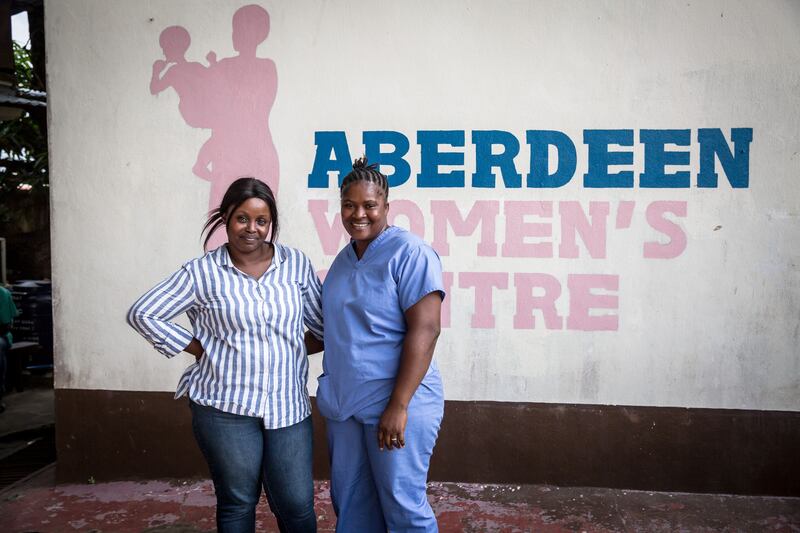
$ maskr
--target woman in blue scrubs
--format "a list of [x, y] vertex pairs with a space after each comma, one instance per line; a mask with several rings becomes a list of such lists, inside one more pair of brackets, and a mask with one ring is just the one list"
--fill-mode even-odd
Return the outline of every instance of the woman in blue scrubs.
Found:
[[331, 496], [338, 519], [337, 532], [438, 531], [436, 520], [425, 493], [429, 462], [442, 419], [444, 402], [441, 377], [432, 356], [440, 330], [441, 303], [444, 296], [440, 258], [431, 247], [413, 234], [388, 224], [388, 179], [364, 159], [357, 160], [340, 186], [342, 223], [353, 240], [336, 257], [327, 275], [322, 290], [325, 353], [316, 402], [326, 420], [331, 466]]

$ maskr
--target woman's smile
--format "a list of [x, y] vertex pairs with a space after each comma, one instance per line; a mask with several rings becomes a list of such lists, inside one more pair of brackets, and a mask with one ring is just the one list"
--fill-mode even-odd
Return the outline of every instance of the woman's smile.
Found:
[[233, 253], [248, 254], [259, 249], [268, 237], [270, 226], [272, 222], [268, 204], [259, 198], [250, 198], [234, 209], [227, 217], [227, 227], [229, 247], [233, 249]]
[[350, 224], [354, 230], [358, 231], [366, 229], [370, 226], [370, 222], [351, 222]]
[[343, 193], [341, 199], [341, 216], [344, 227], [348, 233], [356, 243], [357, 253], [362, 254], [371, 241], [375, 239], [388, 225], [387, 219], [389, 204], [386, 200], [383, 190], [374, 183], [363, 181], [358, 181], [349, 186]]

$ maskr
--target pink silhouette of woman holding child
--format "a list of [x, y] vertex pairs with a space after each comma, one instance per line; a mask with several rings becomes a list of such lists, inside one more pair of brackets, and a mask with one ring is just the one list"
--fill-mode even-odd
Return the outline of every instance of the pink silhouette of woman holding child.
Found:
[[[279, 161], [269, 128], [269, 115], [277, 93], [277, 70], [272, 59], [256, 57], [257, 47], [268, 37], [270, 26], [269, 14], [261, 6], [249, 5], [236, 10], [232, 22], [232, 43], [237, 55], [217, 61], [215, 51], [207, 54], [208, 67], [184, 58], [191, 42], [189, 32], [181, 26], [171, 26], [162, 31], [159, 41], [165, 57], [154, 62], [150, 86], [151, 94], [156, 95], [170, 87], [174, 89], [179, 98], [179, 111], [186, 124], [195, 128], [211, 129], [211, 135], [198, 152], [197, 158], [192, 170], [195, 175], [210, 182], [209, 210], [219, 205], [225, 192], [233, 181], [242, 176], [256, 177], [267, 183], [278, 196]], [[225, 242], [225, 231], [217, 231], [207, 245], [210, 250]]]

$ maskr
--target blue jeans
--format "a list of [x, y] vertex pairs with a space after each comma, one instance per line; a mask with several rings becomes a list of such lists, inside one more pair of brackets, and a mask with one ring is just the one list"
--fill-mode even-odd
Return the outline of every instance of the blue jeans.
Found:
[[220, 533], [254, 532], [255, 528], [255, 510], [260, 497], [262, 483], [270, 507], [277, 520], [280, 532], [316, 532], [312, 469], [312, 445], [313, 429], [310, 417], [292, 426], [278, 429], [264, 429], [262, 418], [236, 415], [190, 402], [194, 435], [211, 471], [217, 499], [217, 528]]

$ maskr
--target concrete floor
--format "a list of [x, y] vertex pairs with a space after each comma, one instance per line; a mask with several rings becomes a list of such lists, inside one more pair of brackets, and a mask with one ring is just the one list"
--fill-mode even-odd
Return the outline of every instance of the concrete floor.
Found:
[[0, 414], [0, 438], [16, 433], [54, 424], [54, 392], [52, 388], [30, 388], [20, 392], [13, 392], [5, 395], [2, 400], [6, 407], [6, 411]]
[[[677, 532], [800, 532], [800, 499], [628, 491], [592, 488], [562, 488], [551, 486], [525, 486], [430, 483], [429, 496], [442, 532]], [[171, 480], [54, 486], [53, 466], [0, 494], [0, 529], [5, 533], [40, 532], [158, 532], [189, 533], [213, 531], [215, 500], [211, 483], [206, 480]], [[334, 531], [335, 517], [330, 502], [328, 482], [316, 482], [316, 507], [319, 531]], [[258, 531], [279, 531], [265, 503], [258, 510]]]
[[[629, 491], [595, 488], [447, 483], [430, 483], [429, 496], [442, 532], [676, 532], [800, 532], [800, 498], [749, 497], [718, 495]], [[0, 492], [0, 533], [43, 532], [162, 532], [183, 533], [213, 531], [215, 502], [212, 484], [206, 480], [160, 480], [73, 485], [55, 485], [55, 469], [52, 465]], [[53, 390], [45, 388], [34, 388], [5, 397], [8, 410], [0, 416], [1, 458], [17, 446], [14, 433], [53, 424]], [[327, 481], [316, 483], [315, 500], [319, 531], [334, 531], [335, 521]], [[258, 510], [258, 531], [279, 531], [265, 503]]]

